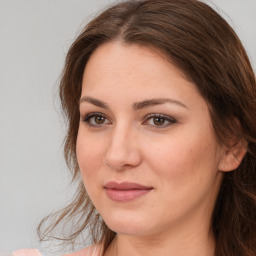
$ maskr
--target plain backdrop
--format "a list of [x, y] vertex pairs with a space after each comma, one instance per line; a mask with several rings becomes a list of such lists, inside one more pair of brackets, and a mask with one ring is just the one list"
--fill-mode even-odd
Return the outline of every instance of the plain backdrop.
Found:
[[[112, 2], [104, 0], [0, 0], [0, 253], [11, 252], [18, 248], [40, 247], [37, 241], [36, 226], [42, 217], [64, 205], [72, 197], [73, 189], [69, 184], [70, 177], [62, 153], [62, 143], [65, 132], [65, 125], [60, 112], [57, 90], [59, 77], [63, 66], [65, 55], [69, 47], [84, 25], [92, 18], [107, 4]], [[209, 4], [218, 6], [219, 10], [237, 32], [245, 46], [255, 70], [256, 64], [256, 0], [214, 0]]]

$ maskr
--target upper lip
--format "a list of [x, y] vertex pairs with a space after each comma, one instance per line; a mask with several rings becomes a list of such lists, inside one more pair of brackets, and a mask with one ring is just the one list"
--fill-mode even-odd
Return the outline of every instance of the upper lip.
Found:
[[104, 186], [104, 188], [110, 189], [121, 190], [148, 190], [152, 189], [152, 187], [146, 186], [140, 184], [128, 182], [124, 182], [120, 183], [112, 181], [107, 183]]

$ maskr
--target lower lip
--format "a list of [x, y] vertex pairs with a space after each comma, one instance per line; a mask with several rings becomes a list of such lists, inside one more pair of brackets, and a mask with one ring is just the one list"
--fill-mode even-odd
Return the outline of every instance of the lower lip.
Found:
[[109, 198], [114, 201], [119, 202], [126, 202], [131, 201], [144, 195], [151, 191], [151, 189], [144, 189], [124, 190], [110, 189], [106, 188], [106, 193]]

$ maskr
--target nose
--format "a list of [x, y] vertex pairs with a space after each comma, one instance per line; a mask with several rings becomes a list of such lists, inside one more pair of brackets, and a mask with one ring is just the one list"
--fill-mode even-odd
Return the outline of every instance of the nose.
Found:
[[104, 161], [105, 165], [112, 169], [116, 171], [120, 171], [133, 168], [139, 165], [142, 159], [138, 144], [136, 138], [137, 138], [136, 133], [131, 129], [127, 129], [120, 127], [116, 127], [112, 132], [111, 136], [109, 138], [109, 142], [108, 147], [105, 154]]

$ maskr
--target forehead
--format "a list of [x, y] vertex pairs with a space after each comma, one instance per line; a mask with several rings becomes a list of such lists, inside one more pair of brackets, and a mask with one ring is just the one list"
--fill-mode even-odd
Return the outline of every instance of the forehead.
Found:
[[118, 42], [111, 42], [104, 44], [97, 48], [90, 58], [84, 70], [82, 88], [82, 96], [88, 96], [97, 97], [104, 101], [112, 99], [116, 101], [120, 99], [120, 101], [130, 99], [134, 101], [140, 101], [149, 98], [164, 98], [169, 97], [174, 98], [180, 101], [184, 101], [189, 104], [197, 104], [203, 100], [195, 85], [186, 78], [182, 71], [172, 64], [163, 53], [151, 47], [147, 47], [138, 45], [129, 45]]
[[189, 81], [181, 70], [176, 67], [171, 62], [165, 54], [156, 48], [138, 45], [134, 44], [130, 45], [117, 41], [114, 42], [109, 42], [102, 45], [94, 51], [85, 67], [83, 78], [83, 83], [87, 88], [91, 85], [95, 86], [94, 82], [97, 81], [104, 85], [107, 81], [111, 81], [114, 83], [117, 79], [128, 81], [136, 78], [137, 82], [140, 80], [147, 85], [154, 82], [157, 87], [161, 82], [162, 78], [168, 79], [169, 75], [174, 83], [175, 78], [182, 79]]

